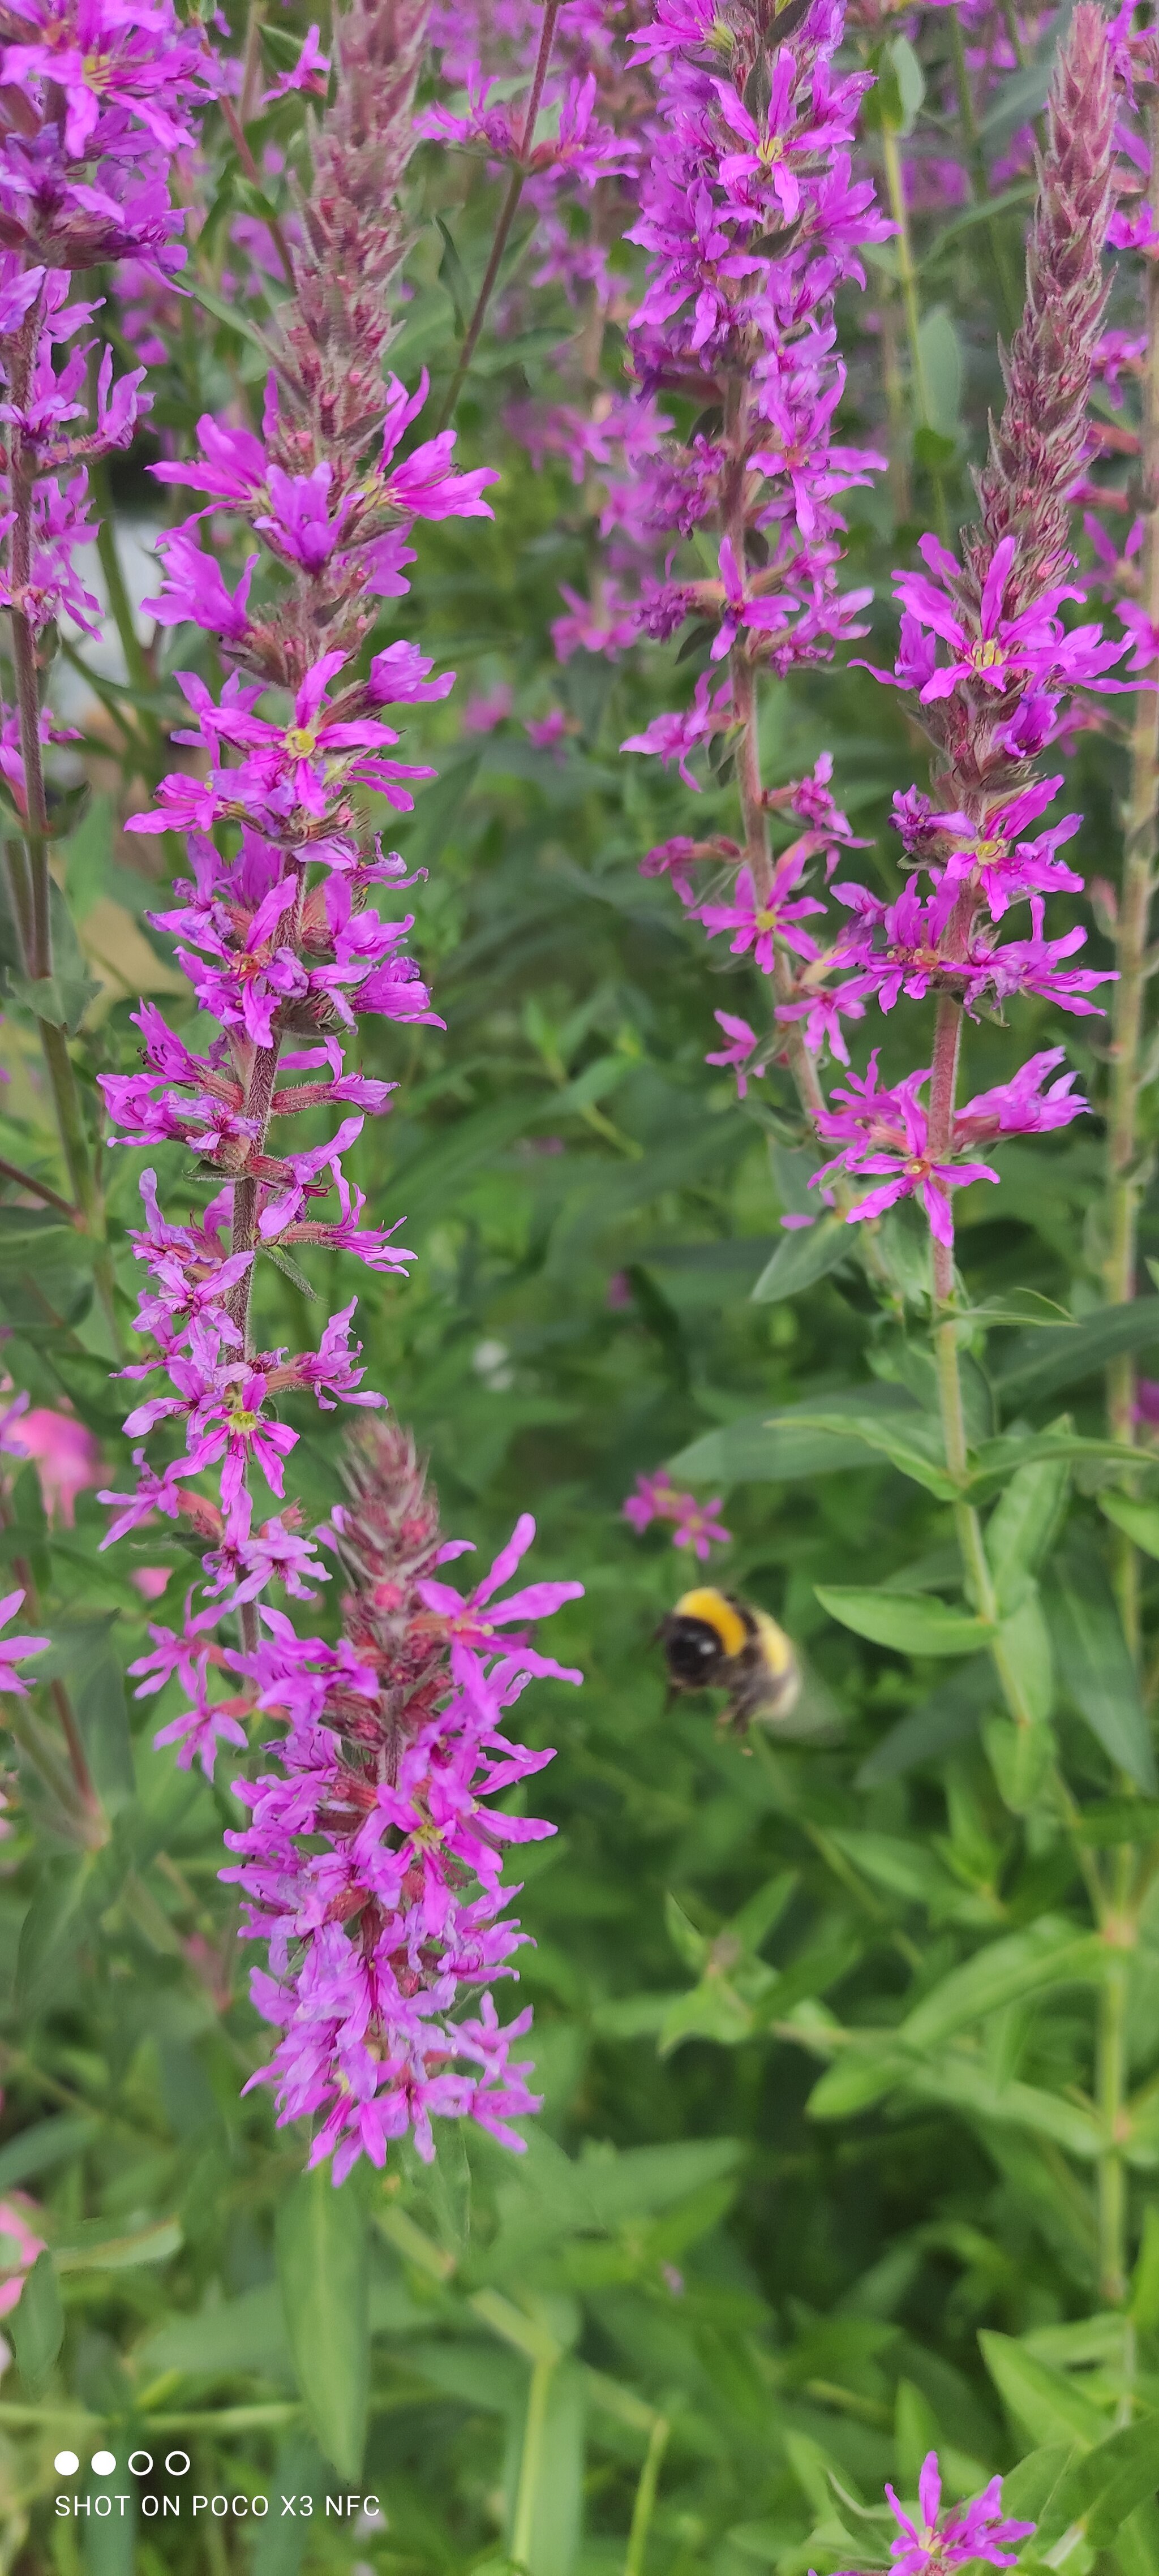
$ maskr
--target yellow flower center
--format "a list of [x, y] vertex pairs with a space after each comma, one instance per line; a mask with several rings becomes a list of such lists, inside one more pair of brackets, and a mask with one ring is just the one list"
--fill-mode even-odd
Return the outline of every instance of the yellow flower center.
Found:
[[756, 912], [754, 916], [757, 928], [763, 931], [770, 931], [776, 928], [776, 913], [772, 910], [765, 908]]
[[970, 656], [975, 668], [982, 669], [993, 668], [1001, 663], [1004, 658], [1003, 648], [995, 641], [991, 639], [975, 645]]
[[240, 1406], [230, 1406], [227, 1417], [231, 1430], [244, 1434], [250, 1434], [257, 1426], [260, 1418], [257, 1413]]
[[981, 864], [1002, 856], [1006, 846], [1001, 838], [991, 838], [978, 841], [975, 845], [975, 857]]
[[317, 736], [313, 731], [303, 727], [290, 727], [284, 737], [285, 748], [292, 758], [298, 759], [307, 758], [312, 755], [317, 746]]

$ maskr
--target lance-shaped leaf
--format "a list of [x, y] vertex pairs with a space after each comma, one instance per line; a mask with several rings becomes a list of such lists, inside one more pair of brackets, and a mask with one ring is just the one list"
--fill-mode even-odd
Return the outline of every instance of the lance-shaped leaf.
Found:
[[1093, 2548], [1110, 2547], [1124, 2522], [1144, 2500], [1154, 2496], [1159, 2477], [1159, 2417], [1150, 2412], [1143, 2420], [1119, 2428], [1073, 2463], [1051, 2494], [1048, 2514], [1035, 2538], [1040, 2553], [1076, 2525]]
[[1063, 1918], [1046, 1916], [1031, 1925], [990, 1945], [947, 1975], [914, 2008], [893, 2036], [897, 2042], [914, 2051], [927, 2050], [1012, 2003], [1040, 1990], [1100, 1979], [1107, 1955], [1099, 1935], [1081, 1932]]
[[1047, 1609], [1063, 1688], [1112, 1762], [1127, 1773], [1145, 1794], [1154, 1795], [1159, 1786], [1154, 1751], [1133, 1660], [1127, 1646], [1114, 1597], [1101, 1566], [1089, 1551], [1083, 1554], [1069, 1553], [1047, 1595]]
[[344, 2478], [356, 2479], [364, 2450], [369, 2383], [368, 2269], [365, 2213], [356, 2188], [334, 2189], [327, 2170], [304, 2173], [283, 2198], [277, 2211], [276, 2248], [286, 2328], [297, 2375], [311, 2423], [322, 2449]]
[[816, 1598], [831, 1617], [873, 1643], [915, 1655], [950, 1656], [970, 1653], [986, 1642], [988, 1631], [982, 1622], [967, 1611], [954, 1609], [934, 1596], [882, 1591], [868, 1588], [816, 1586]]

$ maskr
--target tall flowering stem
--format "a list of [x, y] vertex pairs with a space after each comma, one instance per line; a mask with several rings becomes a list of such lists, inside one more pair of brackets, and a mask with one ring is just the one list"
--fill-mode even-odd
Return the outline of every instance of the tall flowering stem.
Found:
[[[334, 2179], [411, 2126], [428, 2154], [431, 2112], [474, 2115], [505, 2136], [510, 2113], [535, 2107], [487, 1995], [480, 2019], [448, 2019], [463, 1995], [505, 1972], [519, 1934], [501, 1915], [500, 1844], [548, 1829], [497, 1818], [479, 1804], [546, 1760], [506, 1742], [501, 1717], [532, 1673], [560, 1671], [528, 1645], [526, 1626], [577, 1589], [533, 1584], [505, 1604], [491, 1599], [534, 1533], [526, 1517], [489, 1578], [465, 1601], [436, 1576], [447, 1554], [405, 1435], [367, 1431], [353, 1473], [356, 1508], [307, 1539], [296, 1504], [261, 1517], [253, 1496], [263, 1486], [280, 1505], [298, 1433], [282, 1411], [287, 1398], [381, 1409], [386, 1398], [364, 1386], [353, 1296], [326, 1324], [315, 1350], [262, 1349], [254, 1280], [260, 1259], [344, 1252], [379, 1276], [400, 1276], [413, 1256], [365, 1217], [365, 1198], [344, 1167], [368, 1115], [385, 1111], [394, 1085], [346, 1065], [359, 1021], [433, 1022], [430, 997], [404, 945], [411, 918], [383, 916], [373, 899], [414, 882], [362, 822], [361, 789], [408, 811], [411, 781], [432, 773], [392, 757], [400, 737], [381, 711], [442, 698], [454, 683], [406, 640], [364, 657], [382, 600], [405, 597], [416, 522], [486, 515], [491, 469], [455, 474], [449, 431], [401, 451], [427, 396], [382, 373], [392, 322], [388, 290], [406, 240], [398, 202], [426, 13], [418, 0], [357, 0], [336, 36], [338, 93], [316, 140], [313, 185], [301, 201], [297, 293], [278, 312], [279, 364], [267, 383], [261, 432], [202, 418], [197, 455], [153, 470], [206, 505], [161, 540], [165, 583], [150, 608], [161, 624], [209, 636], [230, 672], [217, 698], [194, 672], [181, 673], [198, 773], [171, 773], [130, 830], [185, 833], [191, 871], [154, 923], [175, 937], [179, 962], [216, 1034], [200, 1056], [143, 1004], [143, 1071], [103, 1080], [108, 1111], [127, 1143], [190, 1147], [216, 1187], [201, 1217], [177, 1222], [162, 1207], [154, 1172], [141, 1178], [148, 1221], [133, 1243], [146, 1275], [137, 1321], [154, 1354], [126, 1370], [140, 1395], [126, 1419], [139, 1481], [115, 1506], [106, 1544], [157, 1515], [185, 1519], [209, 1550], [180, 1630], [158, 1626], [138, 1670], [142, 1694], [178, 1677], [189, 1704], [159, 1735], [211, 1773], [219, 1744], [243, 1747], [254, 1710], [287, 1730], [267, 1746], [278, 1768], [238, 1790], [253, 1814], [235, 1871], [271, 1959], [252, 1991], [281, 2036], [270, 2071], [282, 2120], [321, 2115], [312, 2158], [334, 2157]], [[273, 1584], [307, 1603], [327, 1576], [316, 1542], [338, 1546], [349, 1582], [339, 1646], [302, 1633], [265, 1597]], [[250, 550], [234, 587], [202, 541], [206, 513], [230, 515]], [[333, 1132], [297, 1150], [287, 1122], [321, 1113]]]
[[[832, 62], [843, 32], [842, 6], [815, 0], [780, 42], [775, 14], [722, 21], [704, 0], [685, 10], [664, 10], [631, 42], [658, 75], [660, 113], [641, 185], [639, 221], [630, 234], [648, 253], [648, 289], [628, 331], [640, 422], [623, 430], [627, 476], [612, 489], [607, 517], [643, 548], [716, 527], [719, 579], [646, 579], [615, 640], [638, 632], [666, 638], [692, 618], [714, 631], [709, 664], [687, 716], [663, 716], [624, 746], [677, 760], [690, 786], [689, 754], [718, 735], [734, 761], [742, 843], [705, 843], [703, 852], [737, 873], [737, 906], [700, 912], [708, 928], [737, 927], [736, 947], [757, 941], [781, 1001], [791, 999], [799, 917], [820, 907], [797, 891], [806, 862], [849, 830], [821, 786], [794, 811], [812, 827], [774, 864], [768, 817], [785, 799], [769, 797], [761, 777], [758, 678], [829, 658], [837, 641], [864, 631], [855, 621], [870, 593], [839, 589], [842, 520], [834, 498], [885, 467], [877, 453], [836, 444], [831, 424], [845, 385], [832, 320], [832, 294], [842, 278], [864, 282], [859, 251], [889, 233], [866, 182], [852, 179], [849, 145], [869, 75], [835, 76]], [[791, 1021], [779, 1030], [806, 1114], [815, 1119], [824, 1103], [814, 1063], [800, 1031]], [[671, 394], [697, 401], [702, 416], [686, 445], [673, 439], [655, 405]], [[695, 909], [684, 842], [667, 854], [680, 898]]]
[[[1137, 1293], [1138, 1218], [1143, 1189], [1139, 1166], [1138, 1104], [1144, 1078], [1143, 1047], [1149, 940], [1159, 842], [1159, 688], [1140, 690], [1134, 713], [1122, 887], [1115, 932], [1119, 979], [1114, 998], [1108, 1131], [1109, 1201], [1106, 1284], [1110, 1302], [1125, 1303]], [[1143, 366], [1140, 515], [1141, 524], [1139, 608], [1152, 634], [1159, 632], [1159, 262], [1153, 245], [1145, 264], [1146, 339]], [[1124, 1444], [1135, 1441], [1136, 1367], [1130, 1353], [1112, 1359], [1108, 1371], [1108, 1408], [1112, 1432]], [[1129, 1642], [1139, 1652], [1139, 1554], [1125, 1533], [1116, 1533], [1118, 1591]], [[1149, 202], [1152, 225], [1159, 233], [1159, 103], [1152, 87], [1147, 117], [1149, 156]]]
[[85, 588], [75, 558], [99, 533], [89, 517], [88, 466], [127, 444], [147, 403], [140, 369], [114, 384], [107, 350], [92, 386], [92, 418], [86, 421], [86, 350], [68, 348], [97, 309], [71, 293], [78, 273], [129, 258], [162, 282], [182, 266], [181, 215], [170, 203], [167, 172], [174, 152], [192, 140], [194, 110], [206, 94], [207, 53], [199, 31], [182, 29], [169, 0], [161, 0], [135, 24], [116, 10], [59, 0], [42, 7], [9, 0], [0, 16], [0, 83], [21, 109], [5, 119], [0, 145], [0, 377], [3, 389], [4, 548], [0, 597], [9, 617], [19, 764], [11, 783], [21, 838], [7, 842], [9, 889], [24, 973], [24, 998], [36, 1017], [68, 1175], [80, 1219], [93, 1242], [95, 1281], [115, 1347], [118, 1333], [102, 1202], [68, 1043], [68, 1013], [54, 984], [49, 865], [51, 823], [43, 760], [44, 744], [58, 738], [42, 700], [61, 614], [93, 635], [98, 605]]

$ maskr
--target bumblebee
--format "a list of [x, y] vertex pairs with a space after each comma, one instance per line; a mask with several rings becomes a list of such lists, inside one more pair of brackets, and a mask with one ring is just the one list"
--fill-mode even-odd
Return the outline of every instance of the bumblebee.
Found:
[[677, 1693], [721, 1687], [729, 1697], [720, 1721], [721, 1729], [743, 1737], [755, 1721], [777, 1727], [795, 1711], [802, 1692], [802, 1672], [789, 1639], [768, 1613], [714, 1587], [703, 1586], [683, 1594], [656, 1632], [664, 1652], [671, 1691]]

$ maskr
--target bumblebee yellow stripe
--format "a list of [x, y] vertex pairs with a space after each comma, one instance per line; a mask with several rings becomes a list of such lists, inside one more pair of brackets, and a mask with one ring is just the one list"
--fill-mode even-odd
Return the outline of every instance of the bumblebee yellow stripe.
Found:
[[681, 1597], [675, 1605], [675, 1616], [698, 1619], [711, 1627], [718, 1637], [725, 1655], [731, 1657], [740, 1653], [747, 1642], [748, 1631], [739, 1613], [716, 1587], [703, 1587], [691, 1590]]

